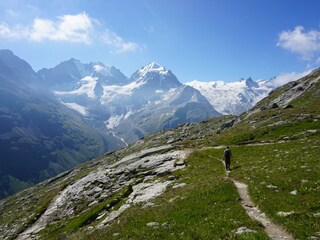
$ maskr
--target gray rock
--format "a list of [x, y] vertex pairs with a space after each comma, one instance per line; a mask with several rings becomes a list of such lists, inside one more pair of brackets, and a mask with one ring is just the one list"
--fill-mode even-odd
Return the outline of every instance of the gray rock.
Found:
[[313, 216], [319, 218], [320, 218], [320, 212], [316, 212], [318, 213], [314, 213]]
[[241, 227], [239, 227], [236, 231], [235, 233], [238, 235], [244, 233], [249, 233], [250, 232], [254, 233], [257, 231], [249, 229], [244, 226]]
[[169, 228], [169, 224], [170, 223], [166, 222], [162, 224], [162, 228]]
[[159, 223], [157, 222], [150, 222], [146, 224], [148, 227], [157, 228], [159, 227]]
[[271, 109], [275, 109], [280, 107], [279, 106], [277, 103], [273, 103], [271, 106]]
[[171, 181], [175, 180], [176, 178], [176, 177], [171, 175], [171, 176], [168, 177], [168, 180]]
[[176, 189], [174, 188], [179, 188], [184, 187], [188, 184], [185, 183], [179, 183], [181, 184], [177, 184], [172, 187], [172, 188]]
[[233, 126], [235, 122], [235, 119], [233, 119], [229, 121], [224, 123], [220, 126], [220, 131], [222, 131], [227, 128], [229, 128]]
[[306, 131], [308, 133], [317, 133], [317, 130], [315, 129], [311, 129]]
[[288, 109], [293, 108], [293, 105], [292, 104], [288, 104], [283, 107], [284, 109]]
[[277, 186], [270, 184], [269, 183], [266, 187], [270, 189], [276, 190], [279, 188]]
[[279, 213], [278, 211], [276, 215], [282, 217], [286, 217], [291, 215], [294, 214], [294, 211], [287, 212], [279, 211]]

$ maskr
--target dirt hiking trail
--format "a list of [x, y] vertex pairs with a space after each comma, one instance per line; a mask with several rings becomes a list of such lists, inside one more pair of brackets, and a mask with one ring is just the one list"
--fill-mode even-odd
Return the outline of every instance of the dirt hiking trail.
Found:
[[249, 216], [253, 219], [254, 219], [260, 222], [265, 227], [265, 231], [270, 238], [274, 240], [284, 240], [282, 239], [292, 240], [293, 238], [292, 236], [285, 231], [282, 227], [275, 224], [262, 212], [260, 210], [257, 206], [255, 206], [253, 202], [252, 202], [248, 193], [248, 186], [245, 184], [238, 181], [236, 181], [230, 178], [233, 182], [237, 188], [238, 191], [241, 199], [241, 203], [244, 208]]
[[[291, 240], [295, 239], [280, 226], [275, 224], [262, 212], [261, 211], [252, 201], [249, 195], [248, 190], [248, 186], [244, 183], [235, 180], [230, 177], [230, 171], [226, 171], [226, 178], [230, 179], [233, 182], [237, 189], [240, 196], [241, 205], [242, 205], [246, 212], [248, 216], [255, 220], [259, 222], [264, 226], [266, 234], [272, 239], [275, 240]], [[225, 164], [222, 159], [216, 158], [217, 159], [223, 163], [223, 164], [225, 168]]]

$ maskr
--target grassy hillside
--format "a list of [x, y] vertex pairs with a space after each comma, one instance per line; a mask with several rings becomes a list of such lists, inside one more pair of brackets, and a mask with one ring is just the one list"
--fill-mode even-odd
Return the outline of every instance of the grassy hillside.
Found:
[[[319, 163], [320, 149], [320, 88], [319, 83], [320, 69], [296, 83], [290, 83], [275, 91], [251, 110], [236, 119], [231, 116], [212, 119], [198, 124], [185, 124], [173, 130], [159, 132], [125, 148], [108, 154], [78, 167], [64, 175], [41, 184], [0, 202], [1, 219], [0, 226], [0, 236], [5, 239], [13, 238], [34, 223], [60, 191], [95, 170], [105, 168], [131, 154], [146, 149], [170, 144], [170, 148], [165, 148], [156, 154], [182, 149], [190, 149], [194, 151], [185, 161], [185, 168], [173, 172], [161, 174], [147, 180], [146, 176], [153, 175], [152, 171], [144, 172], [140, 169], [126, 174], [136, 181], [92, 205], [84, 201], [74, 205], [75, 214], [51, 222], [37, 235], [41, 239], [269, 239], [261, 224], [249, 218], [240, 203], [239, 195], [231, 180], [232, 178], [248, 184], [250, 197], [273, 222], [284, 227], [296, 239], [320, 239], [320, 167]], [[162, 195], [145, 203], [138, 203], [129, 208], [103, 228], [98, 226], [105, 217], [124, 206], [134, 185], [140, 181], [163, 182], [173, 179]], [[230, 145], [233, 152], [230, 176], [226, 178], [222, 161], [223, 148], [213, 148], [220, 145]], [[241, 233], [240, 229], [250, 231]]]

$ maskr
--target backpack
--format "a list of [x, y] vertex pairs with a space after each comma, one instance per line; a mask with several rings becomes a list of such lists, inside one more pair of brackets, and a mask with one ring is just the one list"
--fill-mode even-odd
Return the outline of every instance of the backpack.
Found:
[[226, 149], [224, 152], [225, 158], [226, 158], [230, 159], [231, 155], [231, 150], [230, 149]]

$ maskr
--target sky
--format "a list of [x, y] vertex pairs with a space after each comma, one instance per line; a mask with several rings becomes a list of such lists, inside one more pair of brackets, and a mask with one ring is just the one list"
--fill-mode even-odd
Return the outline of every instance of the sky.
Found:
[[237, 81], [241, 78], [266, 79], [276, 76], [294, 76], [318, 67], [320, 63], [320, 1], [316, 0], [53, 0], [49, 1], [37, 0], [0, 0], [0, 49], [9, 49], [32, 66], [35, 71], [44, 68], [51, 68], [63, 61], [73, 58], [79, 59], [82, 63], [99, 62], [114, 66], [130, 77], [136, 70], [154, 61], [172, 71], [181, 82], [222, 80], [227, 81]]

